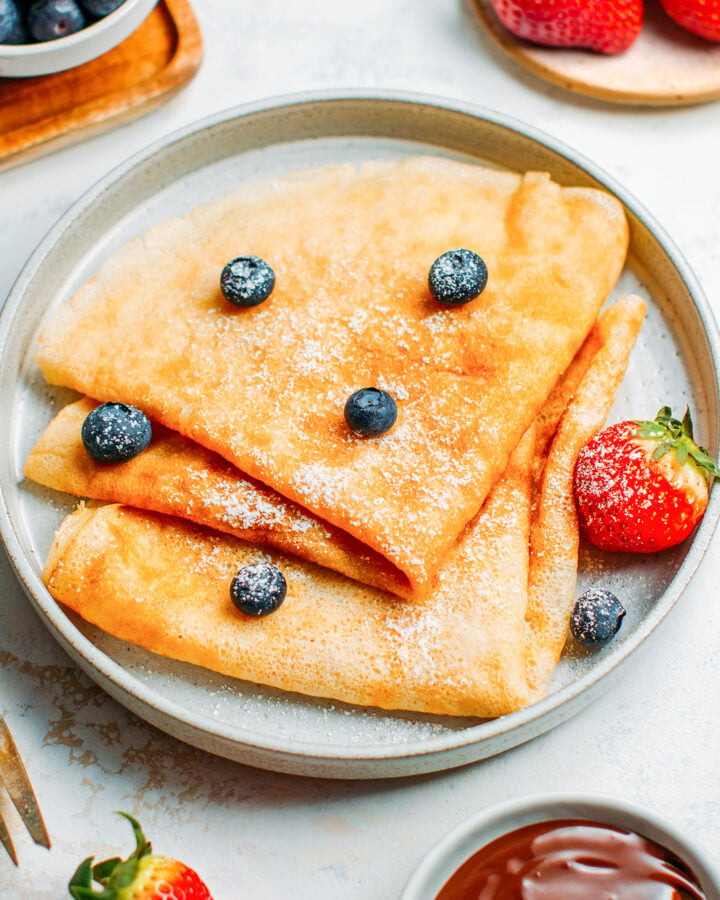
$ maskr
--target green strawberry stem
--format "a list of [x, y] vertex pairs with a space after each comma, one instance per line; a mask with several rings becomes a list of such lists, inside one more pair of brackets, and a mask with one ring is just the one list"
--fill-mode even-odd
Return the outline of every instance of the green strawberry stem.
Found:
[[[123, 812], [119, 812], [131, 825], [136, 841], [136, 849], [124, 862], [120, 857], [109, 858], [93, 866], [93, 857], [89, 857], [82, 862], [72, 877], [68, 886], [71, 896], [77, 900], [116, 900], [118, 890], [125, 888], [132, 884], [136, 876], [140, 859], [152, 853], [152, 845], [146, 839], [138, 822], [131, 816]], [[103, 890], [98, 892], [93, 889], [93, 882], [103, 885]]]
[[659, 442], [652, 455], [653, 460], [657, 460], [673, 450], [681, 466], [689, 459], [697, 466], [710, 484], [712, 477], [720, 477], [720, 469], [706, 449], [695, 443], [693, 436], [693, 424], [689, 409], [687, 407], [681, 421], [673, 417], [671, 407], [665, 406], [658, 411], [654, 421], [637, 421], [638, 430], [635, 434], [636, 437], [655, 440]]

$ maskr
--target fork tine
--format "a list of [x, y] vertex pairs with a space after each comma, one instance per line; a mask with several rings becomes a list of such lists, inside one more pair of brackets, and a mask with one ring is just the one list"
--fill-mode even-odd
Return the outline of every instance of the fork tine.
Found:
[[0, 815], [0, 841], [7, 851], [15, 865], [17, 866], [18, 862], [16, 854], [2, 815]]
[[[0, 779], [4, 784], [19, 814], [35, 843], [46, 848], [50, 848], [50, 841], [30, 781], [11, 734], [2, 716], [0, 716]], [[3, 825], [3, 830], [8, 843], [10, 839], [6, 829]], [[0, 837], [7, 849], [6, 840]], [[15, 859], [14, 852], [8, 850]]]

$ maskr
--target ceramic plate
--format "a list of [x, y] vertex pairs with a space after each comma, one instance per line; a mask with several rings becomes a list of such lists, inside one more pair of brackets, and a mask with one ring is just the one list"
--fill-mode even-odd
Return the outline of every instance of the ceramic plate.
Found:
[[165, 140], [122, 165], [82, 197], [43, 241], [21, 274], [0, 320], [0, 420], [7, 425], [0, 450], [0, 529], [15, 568], [40, 616], [63, 647], [100, 686], [132, 711], [180, 739], [214, 753], [260, 767], [312, 776], [366, 778], [412, 775], [462, 765], [502, 751], [542, 733], [588, 704], [657, 626], [687, 584], [706, 549], [720, 510], [720, 493], [716, 492], [692, 543], [653, 557], [598, 555], [583, 550], [579, 588], [601, 582], [625, 600], [629, 610], [619, 639], [599, 654], [568, 652], [559, 664], [548, 698], [523, 711], [490, 722], [368, 710], [293, 695], [237, 681], [164, 659], [114, 639], [69, 616], [52, 601], [39, 576], [55, 528], [75, 500], [22, 481], [22, 461], [45, 425], [69, 395], [47, 387], [32, 360], [38, 332], [47, 314], [90, 277], [114, 250], [150, 225], [187, 210], [248, 180], [320, 164], [425, 153], [522, 170], [547, 169], [560, 183], [604, 186], [625, 202], [631, 226], [631, 255], [615, 294], [634, 289], [650, 298], [649, 314], [611, 417], [651, 416], [666, 402], [681, 412], [688, 403], [693, 410], [698, 438], [714, 453], [718, 446], [717, 332], [706, 299], [677, 251], [637, 203], [591, 164], [548, 137], [501, 116], [466, 106], [417, 96], [374, 93], [337, 96], [312, 94], [249, 106], [214, 117]]

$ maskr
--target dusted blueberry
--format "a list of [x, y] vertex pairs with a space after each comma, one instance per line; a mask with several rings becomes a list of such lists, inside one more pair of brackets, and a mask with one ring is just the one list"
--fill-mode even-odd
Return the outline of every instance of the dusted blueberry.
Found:
[[346, 402], [344, 413], [347, 425], [353, 432], [363, 437], [374, 437], [386, 433], [395, 423], [397, 416], [397, 407], [394, 399], [388, 392], [372, 387], [361, 389], [353, 393]]
[[98, 18], [105, 17], [119, 7], [126, 0], [80, 0], [82, 7], [91, 15]]
[[269, 297], [275, 287], [275, 274], [270, 265], [261, 258], [249, 255], [236, 258], [229, 262], [224, 268], [221, 275], [220, 283], [223, 296], [234, 305], [242, 307], [251, 307], [259, 305]]
[[466, 249], [457, 249], [446, 252], [436, 259], [430, 269], [428, 283], [430, 292], [436, 301], [445, 306], [457, 306], [465, 304], [476, 298], [485, 288], [488, 278], [488, 272], [484, 260], [474, 252]]
[[79, 31], [86, 25], [85, 17], [75, 0], [37, 0], [29, 9], [27, 21], [29, 30], [33, 38], [38, 41], [50, 41], [70, 35]]
[[110, 402], [96, 407], [84, 420], [81, 431], [82, 441], [87, 451], [95, 460], [105, 463], [124, 462], [136, 456], [148, 446], [151, 438], [151, 423], [142, 412], [134, 407], [120, 403]]
[[20, 42], [11, 40], [21, 27], [21, 19], [19, 10], [14, 0], [0, 0], [0, 43], [18, 43]]
[[261, 617], [276, 611], [285, 599], [287, 589], [286, 580], [278, 567], [268, 563], [260, 562], [248, 565], [240, 569], [233, 579], [230, 586], [230, 596], [233, 603], [238, 610], [248, 616]]
[[618, 632], [626, 612], [618, 598], [609, 591], [601, 589], [590, 589], [581, 596], [576, 603], [570, 621], [570, 630], [577, 641], [586, 647], [599, 648], [610, 642]]

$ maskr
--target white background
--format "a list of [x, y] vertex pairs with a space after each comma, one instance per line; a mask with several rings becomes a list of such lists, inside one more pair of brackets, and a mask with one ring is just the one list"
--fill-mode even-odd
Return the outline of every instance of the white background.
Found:
[[[57, 647], [26, 601], [3, 554], [0, 559], [0, 705], [28, 764], [53, 842], [50, 853], [33, 846], [3, 795], [0, 808], [14, 829], [21, 866], [17, 870], [0, 854], [0, 898], [39, 900], [68, 896], [65, 885], [76, 864], [87, 854], [102, 858], [130, 848], [130, 830], [113, 812], [123, 808], [141, 819], [158, 852], [183, 858], [206, 878], [216, 900], [243, 898], [394, 898], [428, 849], [451, 828], [489, 803], [540, 791], [566, 789], [609, 792], [642, 803], [672, 819], [720, 856], [720, 564], [716, 537], [696, 577], [662, 627], [610, 692], [570, 721], [529, 744], [483, 763], [436, 775], [392, 781], [348, 783], [306, 779], [258, 771], [205, 755], [151, 728], [104, 695]], [[417, 91], [469, 101], [526, 121], [573, 146], [622, 182], [671, 234], [695, 270], [716, 310], [720, 289], [720, 105], [708, 104], [667, 110], [617, 106], [579, 97], [540, 82], [501, 55], [481, 32], [465, 0], [262, 0], [195, 0], [205, 44], [205, 60], [189, 87], [152, 114], [104, 135], [0, 174], [0, 298], [4, 298], [36, 243], [75, 199], [116, 163], [181, 125], [239, 103], [306, 89], [374, 87]]]

